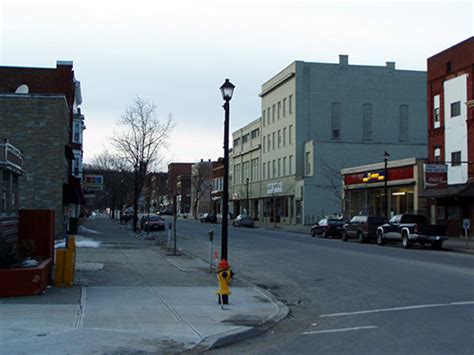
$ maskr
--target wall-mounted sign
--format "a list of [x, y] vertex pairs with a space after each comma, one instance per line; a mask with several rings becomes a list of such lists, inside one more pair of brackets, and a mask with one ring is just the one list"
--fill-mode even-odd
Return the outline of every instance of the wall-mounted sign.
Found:
[[281, 193], [283, 190], [282, 185], [283, 187], [282, 182], [278, 182], [274, 183], [268, 183], [267, 186], [267, 194]]
[[370, 172], [366, 173], [362, 179], [362, 181], [366, 183], [371, 182], [377, 182], [384, 181], [385, 179], [384, 171], [382, 170], [383, 171], [378, 171]]
[[387, 175], [385, 178], [384, 169], [374, 170], [367, 172], [352, 173], [350, 174], [344, 175], [344, 183], [346, 186], [355, 185], [359, 185], [371, 183], [383, 183], [386, 177], [388, 185], [392, 182], [403, 180], [409, 180], [414, 179], [414, 170], [413, 165], [408, 165], [410, 166], [392, 167], [388, 168]]
[[84, 190], [89, 191], [99, 191], [103, 190], [103, 176], [101, 175], [86, 175], [85, 174], [83, 183], [84, 185]]
[[447, 164], [424, 164], [424, 184], [425, 188], [443, 188], [447, 187]]

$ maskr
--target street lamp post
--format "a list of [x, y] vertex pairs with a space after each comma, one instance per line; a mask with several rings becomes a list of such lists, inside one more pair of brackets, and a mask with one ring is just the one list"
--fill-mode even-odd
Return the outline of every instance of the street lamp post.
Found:
[[385, 194], [384, 203], [385, 217], [388, 219], [389, 214], [388, 209], [388, 162], [388, 158], [390, 155], [389, 153], [385, 151], [384, 154], [384, 196]]
[[134, 169], [134, 191], [133, 210], [133, 231], [135, 234], [137, 230], [137, 226], [138, 214], [137, 216], [138, 202], [138, 164], [135, 164]]
[[228, 260], [228, 197], [229, 188], [228, 184], [229, 176], [229, 122], [230, 106], [229, 101], [231, 100], [235, 86], [227, 78], [224, 83], [220, 88], [223, 99], [225, 102], [223, 106], [225, 111], [224, 128], [224, 162], [223, 160], [224, 168], [223, 195], [222, 219], [221, 246], [221, 259], [225, 259]]
[[247, 176], [246, 181], [246, 200], [247, 214], [250, 215], [249, 197], [249, 179]]

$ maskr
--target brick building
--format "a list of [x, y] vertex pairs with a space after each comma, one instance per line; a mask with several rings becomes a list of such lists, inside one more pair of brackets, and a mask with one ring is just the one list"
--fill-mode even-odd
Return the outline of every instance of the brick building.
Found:
[[462, 234], [462, 219], [470, 219], [471, 226], [474, 222], [474, 75], [474, 36], [463, 41], [427, 59], [427, 101], [428, 123], [428, 156], [431, 163], [445, 165], [447, 172], [446, 184], [429, 189], [425, 195], [430, 198], [432, 222], [448, 224], [448, 234], [455, 236]]
[[212, 212], [216, 214], [222, 214], [222, 205], [223, 191], [224, 169], [223, 158], [219, 158], [216, 162], [213, 162], [212, 171], [212, 189], [211, 193], [212, 207]]
[[[191, 176], [191, 168], [194, 163], [170, 163], [168, 166], [168, 201], [173, 202], [173, 196], [178, 193], [177, 187], [178, 185], [178, 178], [181, 176]], [[181, 205], [177, 206], [177, 211], [182, 211], [186, 210], [185, 202], [186, 201], [182, 200]], [[189, 213], [189, 206], [187, 210]]]

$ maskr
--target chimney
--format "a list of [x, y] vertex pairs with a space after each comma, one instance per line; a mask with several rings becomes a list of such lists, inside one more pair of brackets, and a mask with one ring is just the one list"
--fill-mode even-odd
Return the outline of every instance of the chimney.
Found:
[[386, 67], [391, 70], [395, 70], [395, 62], [386, 62]]
[[342, 65], [346, 65], [350, 64], [348, 62], [348, 55], [339, 55], [339, 64]]
[[57, 68], [61, 66], [61, 67], [66, 66], [72, 67], [73, 65], [73, 61], [61, 60], [57, 60], [56, 64]]

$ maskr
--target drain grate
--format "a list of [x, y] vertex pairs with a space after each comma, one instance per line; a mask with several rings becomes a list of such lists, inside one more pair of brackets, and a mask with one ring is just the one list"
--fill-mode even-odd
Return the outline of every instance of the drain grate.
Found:
[[291, 300], [285, 300], [284, 299], [280, 300], [282, 303], [288, 306], [306, 305], [310, 303], [310, 300], [301, 299]]

